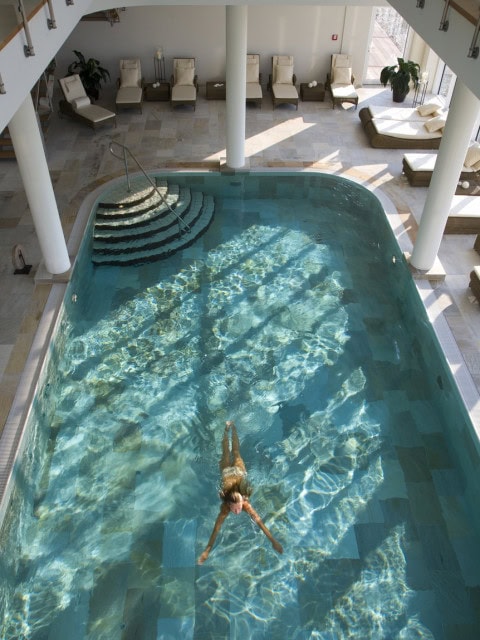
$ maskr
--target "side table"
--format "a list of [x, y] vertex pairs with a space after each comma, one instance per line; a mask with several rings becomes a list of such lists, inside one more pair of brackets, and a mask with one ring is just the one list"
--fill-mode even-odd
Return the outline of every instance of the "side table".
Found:
[[147, 101], [168, 101], [170, 98], [170, 82], [163, 82], [157, 87], [152, 86], [155, 83], [146, 83], [144, 87], [144, 99]]
[[301, 83], [300, 88], [300, 96], [303, 101], [324, 101], [325, 91], [324, 84], [319, 83], [314, 87], [309, 87], [307, 83]]
[[206, 84], [206, 99], [225, 100], [226, 98], [226, 85], [225, 81], [207, 81]]

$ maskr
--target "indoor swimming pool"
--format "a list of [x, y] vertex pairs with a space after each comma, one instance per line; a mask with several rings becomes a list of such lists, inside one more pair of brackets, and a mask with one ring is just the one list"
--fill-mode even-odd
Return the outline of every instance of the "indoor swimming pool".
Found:
[[[480, 568], [475, 495], [469, 469], [475, 468], [471, 427], [404, 260], [377, 197], [359, 185], [335, 176], [301, 173], [233, 175], [172, 173], [167, 180], [207, 193], [215, 199], [215, 216], [208, 230], [191, 246], [165, 260], [133, 267], [93, 266], [91, 259], [92, 233], [89, 224], [31, 412], [24, 457], [18, 467], [17, 484], [1, 535], [0, 638], [36, 640], [189, 640], [426, 639], [475, 638], [479, 621]], [[226, 419], [236, 423], [253, 493], [250, 501], [285, 551], [278, 555], [245, 513], [227, 518], [205, 565], [197, 565], [217, 515], [221, 440]]]

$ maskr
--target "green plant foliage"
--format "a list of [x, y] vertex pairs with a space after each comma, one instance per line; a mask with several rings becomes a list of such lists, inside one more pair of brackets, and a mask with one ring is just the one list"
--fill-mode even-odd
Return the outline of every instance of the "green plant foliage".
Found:
[[390, 85], [394, 95], [405, 98], [409, 91], [411, 81], [415, 89], [418, 85], [420, 68], [419, 64], [412, 61], [406, 61], [402, 58], [397, 58], [397, 65], [387, 66], [382, 69], [380, 76], [380, 82], [385, 86]]
[[87, 94], [94, 99], [98, 99], [102, 82], [105, 83], [110, 77], [109, 71], [101, 66], [99, 61], [93, 58], [86, 59], [84, 55], [80, 51], [74, 50], [73, 52], [78, 59], [68, 66], [68, 74], [71, 75], [78, 73]]

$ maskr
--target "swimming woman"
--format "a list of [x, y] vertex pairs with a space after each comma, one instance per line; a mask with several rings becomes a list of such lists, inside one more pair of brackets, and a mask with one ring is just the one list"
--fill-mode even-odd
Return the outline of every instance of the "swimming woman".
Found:
[[[220, 495], [222, 502], [215, 524], [206, 548], [197, 562], [201, 565], [207, 559], [222, 525], [227, 516], [231, 512], [237, 515], [245, 511], [259, 527], [270, 541], [274, 549], [279, 553], [283, 553], [283, 549], [280, 543], [276, 541], [257, 513], [250, 504], [249, 499], [252, 489], [247, 479], [247, 473], [245, 465], [240, 453], [240, 448], [238, 436], [235, 425], [232, 421], [227, 421], [222, 441], [222, 456], [220, 462], [220, 469], [222, 481]], [[232, 448], [229, 452], [229, 432], [230, 428], [232, 433]]]

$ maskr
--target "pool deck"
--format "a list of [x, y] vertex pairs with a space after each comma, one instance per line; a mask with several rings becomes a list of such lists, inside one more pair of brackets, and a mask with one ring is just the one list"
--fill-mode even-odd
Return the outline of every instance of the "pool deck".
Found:
[[[143, 112], [125, 110], [118, 115], [116, 128], [107, 127], [95, 131], [70, 119], [52, 115], [45, 140], [50, 171], [66, 237], [70, 237], [80, 206], [90, 192], [122, 173], [121, 163], [108, 152], [110, 137], [128, 146], [147, 170], [166, 169], [187, 169], [218, 170], [225, 158], [225, 101], [206, 100], [202, 86], [196, 110], [177, 108], [174, 112], [166, 102], [145, 102]], [[369, 146], [358, 116], [358, 110], [368, 104], [391, 105], [391, 91], [380, 87], [359, 88], [360, 101], [357, 111], [350, 105], [332, 110], [327, 94], [325, 102], [299, 102], [298, 112], [288, 104], [273, 110], [270, 96], [265, 88], [262, 108], [248, 106], [246, 122], [246, 156], [249, 169], [314, 169], [352, 178], [382, 194], [392, 203], [403, 226], [396, 234], [410, 243], [414, 240], [428, 188], [411, 187], [401, 172], [403, 150], [374, 149]], [[41, 280], [41, 254], [15, 160], [1, 160], [0, 165], [0, 221], [2, 250], [0, 258], [0, 430], [6, 424], [52, 284]], [[470, 235], [444, 236], [438, 256], [447, 276], [432, 290], [428, 284], [423, 295], [432, 320], [448, 342], [451, 330], [454, 337], [454, 373], [466, 388], [464, 399], [476, 422], [480, 384], [480, 309], [468, 286], [470, 272], [480, 259], [473, 247], [475, 237]], [[11, 256], [12, 249], [17, 243], [23, 246], [28, 263], [33, 265], [29, 275], [14, 275]], [[105, 93], [101, 103], [112, 108], [114, 94]], [[48, 333], [36, 343], [44, 347]], [[411, 106], [411, 99], [407, 98], [404, 106]]]

